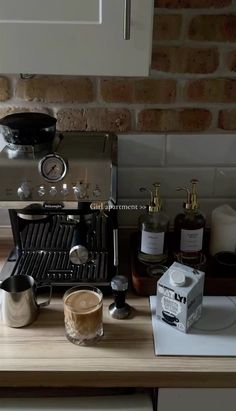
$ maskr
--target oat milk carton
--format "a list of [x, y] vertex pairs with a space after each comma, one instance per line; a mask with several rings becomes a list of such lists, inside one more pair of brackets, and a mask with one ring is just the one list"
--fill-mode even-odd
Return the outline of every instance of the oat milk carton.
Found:
[[171, 265], [171, 266], [158, 281], [157, 286], [157, 308], [156, 312], [158, 319], [181, 331], [186, 333], [190, 326], [201, 317], [204, 281], [204, 272], [195, 269], [176, 262]]

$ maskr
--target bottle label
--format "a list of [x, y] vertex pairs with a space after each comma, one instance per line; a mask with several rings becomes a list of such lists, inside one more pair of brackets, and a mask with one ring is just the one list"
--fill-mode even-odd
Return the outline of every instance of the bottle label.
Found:
[[156, 233], [157, 232], [142, 231], [141, 238], [141, 252], [148, 254], [156, 255], [163, 254], [164, 246], [164, 232], [160, 232]]
[[201, 229], [191, 230], [181, 229], [181, 237], [180, 250], [184, 252], [184, 251], [189, 252], [197, 252], [202, 250], [203, 236], [203, 228], [199, 228]]

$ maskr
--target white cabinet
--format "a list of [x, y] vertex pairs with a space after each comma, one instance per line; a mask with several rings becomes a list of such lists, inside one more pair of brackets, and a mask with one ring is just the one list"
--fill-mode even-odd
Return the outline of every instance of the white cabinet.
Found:
[[[207, 389], [201, 388], [197, 389], [184, 388], [186, 389], [159, 389], [158, 394], [158, 404], [157, 411], [190, 411], [188, 410], [195, 411], [232, 411], [235, 409], [236, 395], [236, 389], [225, 388], [225, 389], [218, 388], [216, 389]], [[222, 383], [224, 378], [222, 374]], [[191, 382], [191, 376], [190, 379]]]
[[[0, 73], [52, 74], [86, 75], [148, 76], [151, 55], [153, 12], [154, 7], [153, 0], [0, 0]], [[124, 39], [126, 32], [128, 39]], [[129, 36], [129, 23], [130, 25], [130, 39]]]

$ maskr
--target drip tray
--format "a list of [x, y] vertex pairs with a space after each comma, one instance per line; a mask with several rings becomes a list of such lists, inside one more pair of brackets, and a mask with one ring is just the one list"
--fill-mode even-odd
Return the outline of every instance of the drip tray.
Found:
[[32, 276], [35, 279], [36, 283], [50, 283], [53, 285], [63, 285], [61, 286], [83, 283], [87, 283], [97, 285], [108, 285], [110, 282], [110, 278], [108, 278], [108, 252], [96, 252], [92, 253], [90, 262], [82, 265], [75, 265], [70, 262], [68, 251], [58, 251], [37, 250], [33, 251], [24, 251], [18, 261], [12, 274], [17, 275], [21, 275], [23, 274]]

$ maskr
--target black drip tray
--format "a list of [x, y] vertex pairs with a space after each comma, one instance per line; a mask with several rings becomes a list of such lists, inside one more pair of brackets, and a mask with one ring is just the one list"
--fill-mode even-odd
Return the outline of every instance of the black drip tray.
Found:
[[29, 275], [33, 277], [37, 283], [49, 283], [57, 285], [61, 285], [84, 282], [87, 282], [95, 284], [107, 283], [111, 280], [108, 277], [108, 252], [94, 252], [91, 259], [88, 263], [81, 265], [75, 265], [70, 262], [68, 251], [58, 251], [37, 250], [33, 251], [24, 251], [16, 264], [13, 274], [16, 275]]

